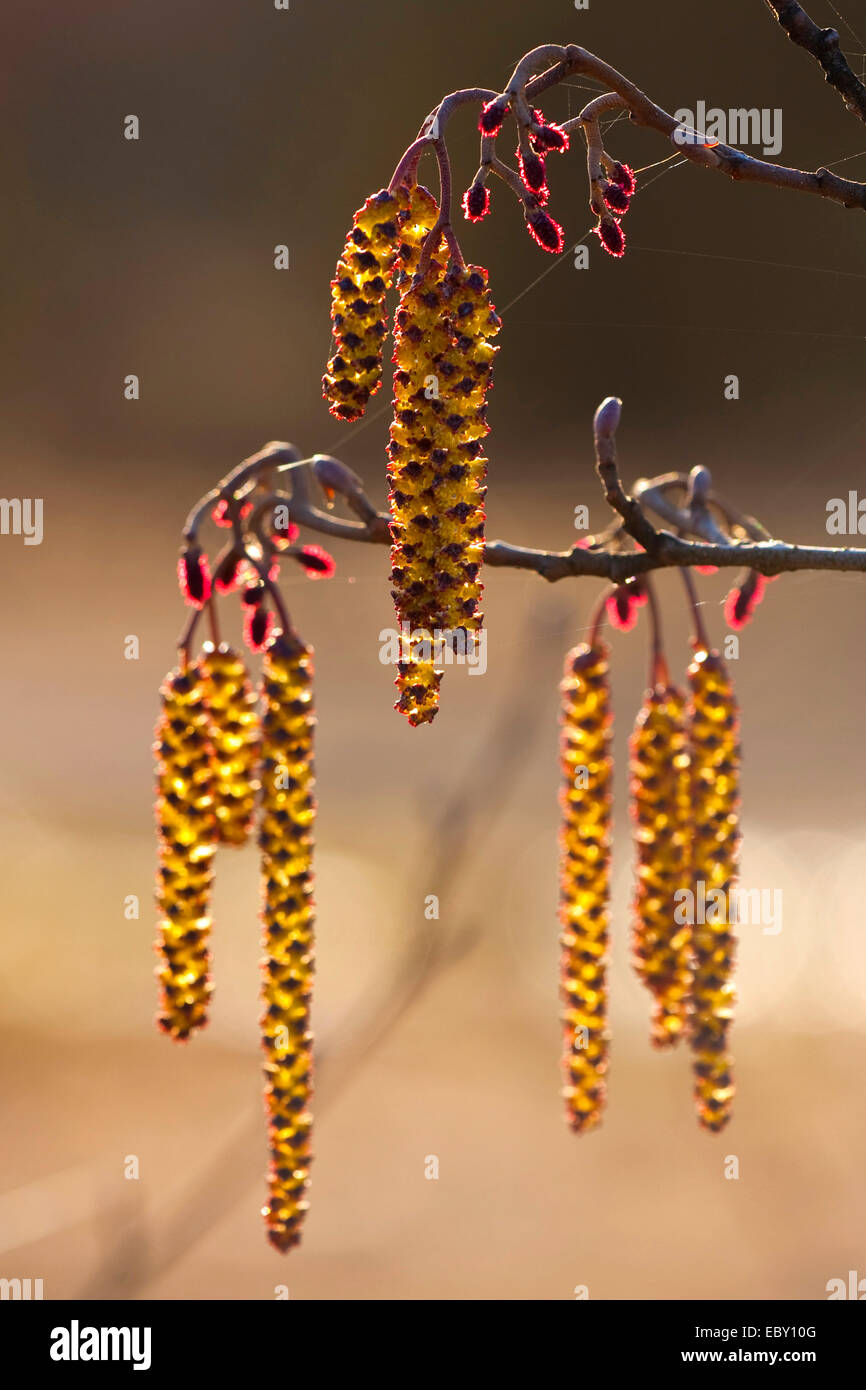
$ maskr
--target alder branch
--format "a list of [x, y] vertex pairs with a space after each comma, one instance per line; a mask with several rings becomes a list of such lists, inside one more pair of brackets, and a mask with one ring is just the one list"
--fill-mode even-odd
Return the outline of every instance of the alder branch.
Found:
[[853, 72], [839, 46], [840, 40], [838, 32], [832, 28], [820, 28], [799, 4], [791, 0], [765, 0], [766, 4], [790, 40], [809, 54], [823, 69], [826, 82], [839, 92], [847, 108], [866, 124], [866, 88]]
[[[614, 441], [621, 414], [621, 401], [611, 397], [602, 402], [593, 418], [596, 468], [606, 500], [616, 516], [612, 527], [563, 551], [532, 549], [501, 540], [487, 541], [483, 550], [486, 567], [531, 570], [552, 583], [567, 577], [589, 576], [619, 583], [659, 569], [706, 567], [751, 569], [766, 577], [802, 571], [866, 572], [866, 549], [797, 545], [774, 538], [759, 521], [743, 512], [714, 489], [709, 469], [699, 465], [688, 474], [674, 472], [636, 481], [629, 495], [622, 486]], [[284, 504], [296, 526], [340, 540], [390, 545], [389, 514], [378, 511], [367, 495], [360, 477], [349, 467], [328, 454], [302, 459], [293, 445], [272, 442], [228, 476], [241, 479], [243, 489], [274, 465], [288, 480], [287, 490], [262, 493], [256, 511], [257, 535], [269, 509]], [[338, 495], [357, 519], [340, 516], [316, 504], [314, 486], [330, 501]], [[207, 496], [226, 498], [227, 479]], [[202, 503], [192, 513], [202, 516]]]
[[[670, 140], [682, 129], [681, 123], [616, 70], [576, 44], [564, 47], [546, 46], [535, 50], [520, 62], [505, 92], [510, 93], [540, 61], [551, 61], [553, 66], [525, 86], [526, 99], [531, 99], [569, 76], [577, 74], [596, 78], [620, 97], [633, 123], [656, 131]], [[757, 159], [734, 147], [719, 143], [709, 147], [701, 143], [675, 143], [683, 156], [701, 167], [715, 169], [738, 181], [763, 183], [780, 188], [813, 193], [839, 202], [844, 206], [866, 209], [866, 184], [841, 178], [822, 167], [812, 173]]]
[[[579, 116], [563, 125], [564, 130], [582, 127], [589, 144], [600, 111], [618, 105], [627, 110], [632, 123], [653, 130], [674, 144], [683, 157], [700, 167], [714, 169], [736, 180], [815, 194], [847, 207], [866, 210], [866, 183], [842, 178], [823, 166], [810, 172], [758, 159], [735, 147], [701, 138], [700, 132], [685, 132], [681, 122], [651, 99], [629, 79], [594, 54], [576, 45], [542, 45], [523, 56], [504, 91], [498, 94], [487, 89], [473, 88], [449, 93], [427, 117], [417, 138], [400, 160], [391, 179], [390, 189], [414, 177], [419, 159], [428, 147], [435, 150], [442, 173], [445, 127], [453, 111], [467, 102], [487, 103], [500, 99], [515, 117], [522, 145], [534, 122], [532, 100], [574, 74], [597, 80], [608, 90], [588, 104]], [[485, 179], [489, 171], [504, 179], [518, 196], [528, 214], [543, 206], [514, 170], [497, 156], [495, 135], [482, 135], [479, 171], [475, 178]], [[822, 31], [812, 26], [821, 37], [820, 48], [834, 75], [834, 85], [844, 87], [858, 115], [866, 93], [836, 49], [838, 62], [831, 57], [834, 31]], [[450, 233], [450, 215], [443, 202], [443, 214], [435, 234]], [[786, 12], [793, 7], [770, 6]]]

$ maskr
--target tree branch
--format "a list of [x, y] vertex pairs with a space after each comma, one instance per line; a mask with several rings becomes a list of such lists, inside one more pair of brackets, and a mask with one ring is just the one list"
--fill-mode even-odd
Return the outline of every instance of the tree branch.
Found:
[[866, 124], [866, 88], [853, 72], [839, 46], [839, 34], [834, 28], [821, 28], [813, 22], [801, 5], [790, 0], [764, 0], [768, 7], [792, 42], [806, 51], [823, 68], [826, 82], [838, 91], [848, 109]]
[[[701, 465], [688, 474], [672, 473], [636, 481], [631, 495], [625, 492], [620, 479], [615, 442], [622, 402], [611, 396], [601, 403], [594, 417], [595, 466], [607, 501], [622, 523], [562, 551], [532, 549], [496, 539], [485, 543], [484, 564], [489, 567], [532, 570], [551, 583], [567, 577], [591, 576], [617, 583], [661, 569], [714, 566], [720, 569], [746, 568], [768, 577], [795, 571], [866, 572], [866, 549], [796, 545], [773, 538], [760, 523], [713, 490], [710, 471]], [[286, 492], [273, 492], [266, 500], [270, 505], [285, 504], [295, 525], [336, 539], [390, 545], [390, 515], [378, 511], [365, 493], [361, 478], [338, 459], [327, 455], [288, 461], [289, 445], [270, 444], [230, 475], [247, 487], [252, 465], [259, 473], [271, 458], [280, 463], [290, 485]], [[329, 497], [340, 496], [358, 520], [352, 520], [321, 509], [314, 501], [313, 482]], [[207, 496], [226, 496], [228, 479]], [[655, 525], [650, 514], [658, 518], [668, 530]], [[629, 538], [639, 549], [625, 549]]]
[[[692, 131], [686, 141], [682, 124], [621, 73], [589, 51], [575, 45], [543, 45], [524, 55], [501, 95], [479, 87], [449, 93], [427, 117], [416, 140], [400, 160], [391, 181], [391, 188], [414, 177], [419, 159], [428, 147], [437, 151], [441, 175], [445, 125], [453, 110], [467, 102], [487, 103], [499, 97], [508, 104], [516, 120], [520, 136], [525, 138], [532, 120], [532, 100], [573, 74], [595, 79], [608, 90], [598, 98], [604, 110], [616, 104], [626, 108], [633, 123], [651, 129], [673, 143], [682, 156], [700, 167], [713, 169], [733, 179], [818, 195], [847, 207], [866, 210], [866, 184], [841, 177], [822, 167], [810, 172], [758, 159], [732, 146], [696, 138], [701, 133]], [[866, 121], [866, 88], [857, 80], [838, 48], [838, 36], [834, 30], [818, 30], [799, 5], [767, 2], [790, 37], [814, 54], [853, 112]], [[496, 156], [495, 135], [482, 135], [479, 172], [490, 168], [507, 181], [525, 205], [538, 206], [532, 195], [513, 171]], [[591, 103], [579, 117], [565, 124], [565, 130], [582, 124], [586, 135], [597, 118], [596, 103]]]

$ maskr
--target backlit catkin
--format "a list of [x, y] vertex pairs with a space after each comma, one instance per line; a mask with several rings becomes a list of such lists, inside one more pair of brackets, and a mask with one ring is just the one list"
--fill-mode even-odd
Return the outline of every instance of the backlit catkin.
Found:
[[607, 647], [599, 641], [591, 647], [582, 644], [567, 655], [561, 691], [560, 761], [562, 769], [560, 851], [561, 990], [564, 1049], [563, 1061], [567, 1118], [574, 1131], [588, 1130], [599, 1122], [604, 1104], [608, 1051], [606, 974], [609, 920], [610, 848], [612, 805], [611, 715]]
[[162, 711], [156, 730], [157, 792], [156, 815], [159, 845], [159, 861], [156, 896], [160, 916], [157, 977], [162, 989], [156, 1025], [175, 1040], [185, 1040], [205, 1024], [212, 986], [209, 975], [210, 899], [213, 857], [216, 847], [216, 822], [214, 812], [212, 751], [209, 735], [209, 718], [200, 666], [193, 664], [169, 673], [161, 689]]
[[[721, 1130], [730, 1117], [734, 1089], [727, 1043], [736, 991], [732, 979], [735, 951], [730, 894], [736, 880], [739, 839], [739, 713], [729, 677], [719, 653], [698, 649], [688, 671], [692, 697], [690, 709], [692, 823], [691, 828], [691, 874], [694, 897], [692, 1013], [690, 1035], [696, 1081], [695, 1092], [700, 1122], [711, 1131]], [[718, 897], [707, 901], [712, 890], [724, 894], [724, 906], [717, 910]]]
[[[394, 416], [390, 431], [389, 460], [392, 595], [400, 625], [458, 647], [471, 642], [482, 626], [480, 573], [484, 552], [486, 469], [482, 440], [488, 432], [485, 397], [492, 380], [492, 362], [497, 350], [491, 341], [501, 327], [489, 294], [487, 272], [476, 266], [446, 269], [432, 259], [424, 275], [414, 277], [401, 298], [395, 322]], [[410, 657], [398, 664], [398, 708], [415, 725], [431, 721], [437, 711], [440, 674], [433, 661]]]
[[439, 210], [434, 198], [424, 187], [414, 186], [410, 193], [404, 186], [394, 192], [384, 189], [370, 197], [356, 215], [331, 285], [332, 301], [331, 315], [335, 349], [323, 378], [323, 393], [334, 416], [351, 422], [363, 415], [369, 399], [381, 385], [384, 339], [387, 333], [386, 293], [398, 273], [412, 270], [417, 262], [421, 244], [435, 221]]
[[637, 859], [633, 912], [632, 957], [636, 971], [652, 994], [654, 1003], [650, 1038], [655, 1046], [664, 1047], [676, 1043], [685, 1033], [689, 1009], [691, 978], [691, 930], [689, 924], [677, 922], [681, 904], [674, 894], [690, 887], [688, 864], [692, 831], [690, 825], [690, 766], [685, 696], [677, 689], [660, 683], [647, 692], [630, 743], [631, 792]]
[[214, 769], [214, 807], [220, 844], [240, 846], [245, 843], [252, 827], [259, 784], [257, 775], [260, 737], [257, 697], [241, 657], [224, 643], [217, 648], [207, 642], [201, 662], [210, 727]]
[[314, 724], [311, 651], [296, 641], [280, 635], [266, 653], [263, 668], [262, 763], [262, 814], [260, 836], [262, 864], [264, 947], [261, 1030], [265, 1055], [266, 1101], [270, 1146], [269, 1197], [263, 1210], [270, 1242], [284, 1252], [299, 1242], [301, 1225], [306, 1212], [311, 1148], [312, 1039], [310, 1017], [314, 961], [312, 879], [313, 828], [315, 813], [312, 743]]

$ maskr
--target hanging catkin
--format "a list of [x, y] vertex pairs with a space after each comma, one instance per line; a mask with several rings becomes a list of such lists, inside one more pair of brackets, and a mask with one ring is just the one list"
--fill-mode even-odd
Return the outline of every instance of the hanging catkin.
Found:
[[224, 643], [216, 648], [207, 642], [201, 662], [214, 762], [214, 807], [220, 844], [240, 846], [245, 843], [252, 827], [259, 783], [257, 778], [260, 734], [257, 698], [241, 656]]
[[691, 926], [677, 922], [679, 902], [674, 894], [690, 887], [688, 860], [692, 831], [690, 825], [690, 767], [685, 697], [677, 688], [659, 683], [646, 693], [630, 743], [631, 794], [637, 856], [633, 912], [632, 957], [636, 971], [654, 998], [651, 1041], [661, 1048], [676, 1043], [685, 1033], [689, 1009], [691, 981]]
[[561, 993], [564, 1043], [563, 1068], [568, 1122], [576, 1131], [587, 1130], [599, 1122], [604, 1104], [608, 1052], [606, 971], [609, 921], [610, 849], [612, 803], [611, 716], [607, 646], [598, 640], [593, 646], [581, 645], [568, 654], [561, 690], [560, 753], [562, 772], [560, 850]]
[[396, 275], [411, 270], [417, 262], [421, 243], [435, 221], [439, 210], [434, 198], [426, 189], [416, 185], [410, 192], [403, 186], [394, 192], [384, 189], [369, 198], [356, 214], [331, 286], [332, 303], [331, 316], [335, 348], [323, 378], [323, 393], [334, 416], [351, 422], [363, 415], [369, 399], [382, 383], [383, 343], [387, 333], [386, 293]]
[[[688, 671], [692, 695], [690, 708], [692, 821], [691, 825], [692, 885], [696, 906], [693, 934], [694, 972], [690, 1036], [696, 1080], [695, 1093], [700, 1122], [709, 1130], [720, 1130], [730, 1117], [734, 1089], [727, 1043], [736, 990], [732, 980], [736, 942], [730, 921], [731, 892], [736, 880], [739, 839], [739, 773], [740, 761], [738, 708], [727, 671], [719, 653], [698, 649]], [[702, 908], [712, 890], [722, 891], [726, 906], [720, 913]], [[700, 921], [701, 915], [721, 920]]]
[[262, 815], [260, 837], [262, 864], [264, 937], [262, 1043], [265, 1054], [266, 1104], [270, 1140], [269, 1197], [263, 1210], [270, 1242], [284, 1252], [299, 1242], [301, 1225], [307, 1208], [311, 1146], [312, 1040], [310, 1016], [314, 961], [312, 881], [313, 828], [315, 813], [312, 743], [315, 722], [312, 689], [312, 652], [295, 640], [280, 635], [265, 655], [263, 669], [262, 759]]
[[[484, 551], [486, 468], [482, 441], [487, 432], [485, 396], [492, 382], [493, 338], [501, 326], [489, 294], [487, 272], [476, 266], [447, 270], [432, 259], [424, 275], [415, 277], [403, 293], [396, 317], [394, 364], [394, 416], [390, 431], [389, 464], [392, 552], [391, 582], [398, 620], [411, 633], [442, 634], [442, 640], [469, 647], [482, 625], [480, 572]], [[414, 726], [431, 720], [437, 711], [440, 673], [435, 667], [435, 653], [419, 657], [410, 651], [398, 665], [398, 708]]]
[[156, 1025], [176, 1040], [186, 1040], [206, 1023], [212, 985], [209, 976], [210, 899], [213, 857], [216, 847], [216, 823], [214, 813], [212, 752], [204, 681], [197, 663], [169, 673], [161, 689], [162, 712], [156, 729], [157, 793], [156, 814], [159, 848], [157, 903], [161, 918], [157, 946], [160, 962], [156, 973], [162, 989]]

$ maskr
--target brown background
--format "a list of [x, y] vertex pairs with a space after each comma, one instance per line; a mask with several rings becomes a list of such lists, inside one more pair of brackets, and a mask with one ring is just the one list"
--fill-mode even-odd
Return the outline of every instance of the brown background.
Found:
[[[273, 437], [342, 456], [383, 503], [387, 387], [364, 424], [347, 430], [328, 417], [317, 386], [328, 344], [328, 281], [354, 207], [383, 183], [435, 100], [456, 86], [503, 84], [520, 53], [540, 42], [580, 41], [636, 80], [662, 105], [782, 106], [785, 163], [866, 174], [865, 133], [756, 0], [696, 5], [595, 0], [585, 14], [563, 1], [330, 4], [93, 4], [50, 15], [20, 2], [7, 6], [8, 90], [2, 336], [3, 495], [45, 498], [44, 545], [4, 536], [2, 833], [0, 1275], [44, 1278], [46, 1297], [269, 1298], [286, 1281], [294, 1298], [569, 1298], [580, 1283], [596, 1298], [823, 1298], [826, 1280], [866, 1266], [863, 1238], [864, 878], [863, 579], [793, 575], [774, 584], [733, 668], [744, 711], [744, 884], [784, 891], [783, 932], [742, 928], [735, 1121], [720, 1140], [697, 1132], [686, 1057], [656, 1057], [646, 1043], [646, 1001], [628, 966], [629, 853], [624, 744], [643, 687], [646, 632], [614, 637], [618, 810], [609, 1112], [600, 1132], [576, 1141], [560, 1120], [556, 988], [556, 689], [565, 650], [583, 634], [595, 583], [546, 586], [535, 575], [491, 572], [487, 600], [490, 667], [483, 679], [451, 671], [435, 727], [412, 732], [392, 710], [392, 672], [378, 661], [378, 632], [392, 623], [384, 551], [341, 545], [330, 584], [286, 583], [296, 623], [318, 651], [320, 949], [316, 1023], [322, 1049], [313, 1205], [302, 1249], [283, 1262], [266, 1245], [258, 1221], [264, 1154], [256, 1038], [258, 933], [255, 853], [222, 857], [216, 903], [216, 1009], [210, 1032], [181, 1051], [153, 1031], [151, 740], [158, 688], [183, 616], [173, 573], [180, 524], [190, 502], [234, 463]], [[532, 545], [568, 545], [577, 502], [604, 525], [588, 448], [591, 412], [605, 393], [624, 397], [621, 454], [626, 477], [706, 463], [723, 489], [786, 539], [824, 543], [826, 500], [863, 485], [863, 218], [833, 205], [667, 165], [642, 174], [622, 263], [605, 258], [592, 238], [589, 272], [553, 262], [530, 242], [508, 191], [494, 186], [495, 216], [461, 235], [466, 255], [487, 265], [505, 322], [491, 407], [489, 534]], [[551, 162], [552, 207], [573, 243], [590, 225], [578, 152]], [[658, 138], [619, 123], [610, 150], [640, 168], [668, 155]], [[661, 578], [674, 669], [688, 657], [680, 587], [676, 575]], [[469, 112], [453, 120], [454, 175], [461, 190], [476, 166]], [[546, 98], [550, 117], [573, 115], [589, 94], [575, 82]], [[720, 640], [725, 581], [702, 580], [708, 622]], [[141, 401], [123, 401], [123, 377], [140, 375]], [[289, 244], [291, 271], [273, 270], [274, 244]], [[139, 143], [121, 138], [126, 114], [141, 117]], [[740, 376], [741, 400], [723, 400], [725, 374]], [[140, 637], [141, 660], [123, 660], [125, 635]], [[141, 897], [141, 920], [124, 920], [125, 895]], [[866, 35], [866, 11], [848, 0], [847, 18]], [[422, 917], [428, 893], [442, 898], [439, 922]], [[816, 21], [838, 23], [829, 4], [813, 0]], [[740, 1180], [723, 1178], [726, 1154], [739, 1156]], [[140, 1158], [140, 1181], [123, 1180], [128, 1154]], [[438, 1182], [423, 1177], [428, 1154], [440, 1159]]]

